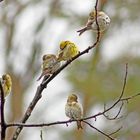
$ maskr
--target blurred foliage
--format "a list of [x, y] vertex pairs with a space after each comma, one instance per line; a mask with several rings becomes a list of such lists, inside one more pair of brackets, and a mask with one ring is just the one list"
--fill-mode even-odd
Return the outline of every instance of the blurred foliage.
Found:
[[[51, 24], [54, 19], [65, 19], [68, 24], [67, 29], [65, 33], [69, 34], [70, 31], [77, 26], [81, 27], [85, 24], [87, 19], [87, 14], [83, 15], [76, 12], [71, 5], [72, 1], [56, 0], [25, 0], [27, 1], [19, 0], [5, 0], [1, 3], [0, 14], [0, 29], [2, 32], [3, 37], [2, 40], [2, 46], [4, 53], [4, 71], [9, 73], [12, 75], [13, 83], [13, 92], [11, 100], [11, 118], [8, 120], [12, 122], [18, 120], [19, 120], [23, 113], [23, 102], [25, 93], [32, 83], [34, 76], [39, 72], [40, 68], [40, 59], [43, 50], [46, 46], [42, 46], [42, 40], [44, 37], [44, 28], [47, 33], [51, 27], [52, 28]], [[136, 93], [140, 91], [139, 85], [140, 69], [140, 64], [139, 57], [127, 53], [118, 59], [106, 63], [101, 53], [101, 48], [94, 49], [93, 55], [88, 58], [84, 60], [78, 60], [74, 62], [70, 69], [68, 73], [68, 78], [71, 83], [76, 90], [80, 92], [83, 96], [83, 102], [85, 114], [89, 114], [90, 110], [97, 104], [102, 104], [105, 102], [109, 102], [117, 98], [121, 91], [123, 83], [123, 79], [125, 71], [125, 63], [128, 62], [129, 64], [129, 69], [127, 87], [126, 86], [125, 97]], [[106, 38], [110, 37], [116, 31], [121, 30], [128, 22], [132, 27], [133, 23], [138, 23], [140, 18], [139, 10], [140, 8], [140, 0], [115, 0], [111, 1], [107, 0], [100, 0], [99, 8], [107, 11], [111, 18], [111, 28], [103, 37], [102, 41], [100, 45], [101, 46]], [[132, 139], [139, 140], [140, 136], [140, 129], [138, 124], [140, 124], [140, 111], [139, 106], [138, 99], [134, 99], [134, 100], [125, 106], [127, 111], [125, 113], [129, 115], [122, 121], [125, 128], [117, 135], [121, 139], [125, 139], [130, 140]], [[24, 25], [19, 25], [19, 21], [23, 19], [22, 15], [26, 13], [28, 9], [32, 9], [36, 8], [35, 12], [38, 14], [38, 8], [40, 7], [44, 8], [46, 11], [42, 14], [40, 19], [34, 23], [35, 24], [31, 27], [32, 33], [28, 39], [25, 39], [23, 35], [18, 33], [17, 30], [18, 26], [24, 27]], [[75, 131], [63, 132], [59, 134], [63, 137], [60, 139], [71, 139], [75, 140], [94, 139], [103, 139], [95, 133], [85, 132], [79, 132]], [[127, 45], [135, 45], [139, 46], [140, 41], [133, 42], [132, 43], [130, 39]], [[50, 36], [45, 38], [46, 41], [50, 42]], [[134, 121], [134, 119], [138, 121], [132, 124], [128, 122]], [[13, 130], [8, 132], [10, 137]], [[24, 54], [24, 51], [28, 52], [28, 56]], [[16, 36], [21, 37], [15, 41]], [[104, 130], [112, 129], [111, 125], [109, 128]], [[117, 121], [113, 125], [117, 126]], [[90, 34], [93, 36], [92, 39], [94, 38], [94, 34]], [[16, 69], [16, 67], [20, 67], [20, 69]], [[61, 34], [64, 36], [64, 33]], [[135, 31], [134, 34], [135, 37]]]

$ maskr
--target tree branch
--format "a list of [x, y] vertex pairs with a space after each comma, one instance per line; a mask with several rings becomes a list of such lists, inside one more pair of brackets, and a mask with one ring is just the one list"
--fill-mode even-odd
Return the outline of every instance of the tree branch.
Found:
[[[66, 124], [67, 126], [67, 124], [72, 122], [76, 122], [78, 120], [68, 120], [66, 121], [58, 121], [50, 123], [45, 123], [35, 124], [31, 124], [17, 123], [11, 123], [7, 124], [7, 127], [19, 126], [28, 127], [40, 127], [51, 126], [61, 124]], [[107, 109], [105, 110], [104, 111], [91, 116], [80, 119], [79, 121], [83, 121], [88, 120], [95, 118], [99, 117], [97, 116], [105, 115], [103, 114], [111, 109]], [[121, 101], [124, 100], [122, 101], [131, 100], [137, 96], [140, 96], [140, 93], [137, 94], [126, 98], [124, 98], [119, 101]]]
[[[64, 125], [68, 126], [68, 123], [75, 122], [78, 120], [68, 120], [66, 121], [58, 121], [50, 123], [45, 123], [35, 124], [31, 124], [17, 123], [13, 123], [9, 124], [11, 123], [7, 124], [6, 128], [7, 127], [9, 127], [18, 126], [19, 128], [28, 127], [47, 127], [60, 124], [66, 124]], [[116, 131], [109, 134], [107, 134], [105, 133], [93, 126], [89, 123], [84, 120], [88, 120], [91, 119], [95, 118], [95, 119], [99, 116], [104, 115], [104, 113], [110, 111], [114, 105], [118, 100], [111, 106], [111, 107], [107, 109], [102, 112], [100, 112], [92, 116], [83, 118], [78, 121], [81, 121], [87, 124], [91, 127], [105, 136], [112, 140], [116, 140], [110, 136], [118, 132], [122, 127], [116, 130]], [[140, 96], [140, 93], [137, 94], [129, 97], [128, 97], [120, 99], [121, 100], [117, 103], [124, 101], [128, 101], [131, 100], [137, 96]]]
[[109, 134], [109, 136], [113, 135], [120, 131], [123, 127], [122, 126], [115, 131]]
[[6, 130], [7, 127], [6, 126], [4, 112], [4, 106], [5, 104], [4, 93], [1, 81], [0, 79], [0, 94], [1, 92], [0, 99], [0, 104], [1, 118], [1, 139], [4, 140], [5, 140]]
[[[122, 109], [124, 104], [122, 100], [121, 106], [120, 106], [118, 111], [116, 115], [113, 117], [112, 118], [107, 115], [104, 113], [104, 115], [106, 118], [106, 119], [110, 120], [114, 120], [122, 118], [122, 116], [118, 117], [121, 112]], [[105, 107], [104, 105], [104, 109], [105, 111]]]
[[115, 139], [111, 137], [111, 136], [100, 130], [95, 127], [86, 121], [82, 121], [85, 123], [89, 126], [97, 131], [105, 136], [111, 140], [115, 140]]

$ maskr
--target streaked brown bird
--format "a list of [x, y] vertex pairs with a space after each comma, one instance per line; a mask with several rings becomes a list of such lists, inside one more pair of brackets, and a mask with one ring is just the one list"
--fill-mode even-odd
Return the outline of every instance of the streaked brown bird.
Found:
[[[98, 32], [98, 27], [96, 23], [96, 11], [94, 10], [91, 12], [90, 13], [88, 19], [88, 20], [85, 27], [77, 31], [79, 34], [79, 36], [83, 34], [85, 31], [89, 30], [93, 30], [94, 32]], [[97, 11], [97, 20], [99, 27], [99, 32], [101, 33], [105, 31], [109, 26], [111, 21], [109, 17], [105, 12], [101, 11]]]
[[70, 118], [71, 119], [76, 119], [77, 120], [77, 129], [82, 129], [81, 121], [78, 121], [78, 120], [82, 118], [83, 114], [82, 107], [78, 102], [78, 98], [77, 95], [73, 94], [72, 94], [68, 96], [66, 105], [65, 106], [65, 112], [66, 116]]
[[38, 79], [36, 80], [39, 81], [43, 76], [47, 76], [45, 77], [49, 76], [59, 69], [60, 65], [61, 67], [61, 62], [58, 61], [56, 55], [52, 54], [45, 54], [44, 56], [43, 54], [42, 61], [42, 65], [41, 66], [42, 72]]

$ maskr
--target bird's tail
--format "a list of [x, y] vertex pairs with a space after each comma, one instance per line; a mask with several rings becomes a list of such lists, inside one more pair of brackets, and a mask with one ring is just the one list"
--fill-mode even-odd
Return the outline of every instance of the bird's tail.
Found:
[[45, 80], [49, 78], [50, 74], [49, 75], [50, 72], [48, 68], [48, 70], [46, 69], [47, 70], [43, 71], [37, 80], [38, 82], [44, 75]]
[[81, 121], [77, 121], [77, 127], [78, 131], [79, 129], [83, 129], [81, 123]]
[[88, 30], [88, 28], [86, 27], [83, 28], [77, 31], [79, 34], [79, 36], [83, 34], [84, 32]]
[[42, 78], [44, 74], [42, 73], [37, 80], [38, 81]]

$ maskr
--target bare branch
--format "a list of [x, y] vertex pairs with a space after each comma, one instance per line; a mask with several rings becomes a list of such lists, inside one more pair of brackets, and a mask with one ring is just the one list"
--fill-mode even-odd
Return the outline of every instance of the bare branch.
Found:
[[120, 131], [123, 127], [122, 126], [115, 131], [109, 134], [109, 136], [113, 135]]
[[100, 130], [95, 127], [86, 121], [82, 121], [85, 123], [89, 126], [97, 131], [105, 136], [111, 140], [115, 140], [115, 139], [111, 137], [111, 136]]
[[0, 94], [1, 92], [0, 99], [0, 105], [1, 117], [0, 115], [1, 119], [1, 136], [2, 140], [5, 140], [6, 130], [6, 126], [4, 112], [4, 106], [5, 104], [4, 93], [1, 81], [0, 79]]
[[98, 0], [96, 0], [95, 7], [95, 16], [96, 18], [95, 19], [97, 27], [97, 32], [98, 30], [97, 35], [97, 40], [96, 38], [97, 41], [100, 40], [100, 29], [97, 18], [97, 14], [98, 8], [97, 10], [98, 6]]
[[[116, 115], [113, 117], [112, 118], [105, 114], [102, 115], [104, 115], [106, 119], [110, 120], [114, 120], [122, 118], [122, 116], [118, 117], [121, 112], [122, 108], [124, 104], [122, 100], [122, 102], [121, 105]], [[105, 107], [104, 105], [104, 109], [105, 111]]]
[[[49, 126], [61, 124], [66, 124], [67, 125], [69, 123], [77, 121], [78, 120], [70, 120], [66, 121], [60, 121], [49, 123], [34, 124], [30, 124], [18, 123], [13, 123], [9, 124], [11, 123], [7, 124], [7, 127], [19, 126], [28, 127], [40, 127]], [[88, 120], [94, 118], [96, 118], [101, 115], [104, 115], [104, 113], [110, 110], [106, 109], [104, 111], [96, 114], [89, 117], [86, 117], [79, 120], [81, 121]], [[136, 97], [139, 96], [140, 96], [140, 93], [139, 93], [137, 94], [136, 94], [132, 96], [125, 98], [124, 98], [119, 101], [131, 100]]]
[[138, 94], [132, 95], [132, 96], [120, 99], [122, 101], [127, 101], [127, 102], [132, 99], [138, 96], [140, 96], [140, 93], [136, 93]]
[[[58, 121], [50, 123], [45, 123], [35, 124], [31, 124], [17, 123], [11, 123], [7, 124], [7, 127], [19, 126], [19, 127], [23, 126], [21, 127], [40, 127], [51, 126], [61, 124], [66, 124], [67, 126], [67, 124], [72, 122], [76, 122], [78, 120], [68, 120], [66, 121]], [[79, 121], [83, 121], [93, 119], [94, 118], [95, 119], [99, 116], [104, 115], [104, 113], [109, 111], [113, 108], [111, 108], [114, 104], [109, 108], [107, 109], [102, 112], [100, 112], [94, 115], [80, 119]], [[121, 99], [120, 102], [123, 100], [123, 101], [127, 100], [131, 100], [137, 96], [140, 96], [140, 93], [137, 94], [126, 98]]]
[[128, 63], [126, 63], [126, 67], [124, 79], [124, 82], [121, 94], [119, 99], [118, 99], [119, 101], [122, 97], [124, 93], [126, 85], [127, 80], [128, 68]]
[[40, 130], [40, 139], [43, 140], [43, 132], [44, 131]]

